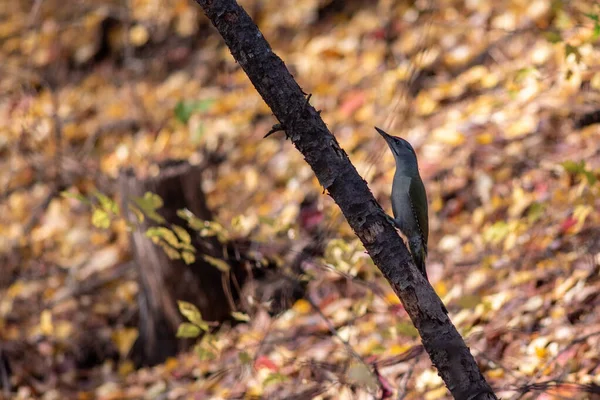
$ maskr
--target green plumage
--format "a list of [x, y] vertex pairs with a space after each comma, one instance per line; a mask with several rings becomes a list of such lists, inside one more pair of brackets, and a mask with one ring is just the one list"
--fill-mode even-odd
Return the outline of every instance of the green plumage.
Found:
[[429, 227], [428, 222], [428, 205], [426, 191], [418, 170], [418, 164], [415, 152], [411, 145], [404, 139], [391, 136], [376, 127], [379, 133], [385, 138], [396, 160], [396, 171], [394, 177], [391, 196], [392, 207], [394, 216], [394, 221], [399, 229], [407, 238], [409, 247], [415, 263], [427, 280], [427, 275], [425, 263], [426, 258]]

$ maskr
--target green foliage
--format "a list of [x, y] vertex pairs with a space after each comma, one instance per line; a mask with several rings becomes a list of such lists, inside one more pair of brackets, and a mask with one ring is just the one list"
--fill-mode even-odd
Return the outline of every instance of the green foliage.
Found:
[[166, 222], [164, 218], [159, 214], [158, 214], [157, 210], [162, 207], [164, 203], [162, 199], [159, 195], [150, 192], [146, 192], [143, 197], [133, 197], [132, 199], [135, 206], [131, 205], [129, 206], [133, 208], [137, 207], [141, 214], [154, 221], [160, 224], [162, 224]]
[[543, 217], [546, 206], [543, 203], [535, 202], [529, 206], [527, 213], [527, 217], [530, 223], [534, 223], [541, 219]]
[[116, 202], [100, 192], [96, 191], [88, 198], [80, 194], [66, 191], [61, 192], [61, 196], [65, 198], [73, 198], [82, 202], [83, 203], [92, 207], [92, 214], [91, 221], [94, 226], [103, 229], [108, 229], [110, 226], [112, 221], [118, 217], [119, 217], [120, 211]]
[[484, 240], [490, 243], [495, 244], [502, 242], [511, 231], [511, 227], [504, 221], [498, 221], [488, 228], [483, 232], [483, 236]]
[[216, 345], [216, 340], [215, 336], [210, 334], [206, 333], [202, 338], [200, 342], [196, 345], [194, 349], [200, 360], [204, 361], [208, 360], [212, 360], [216, 358], [219, 351], [219, 349]]
[[196, 250], [191, 243], [191, 238], [185, 229], [173, 224], [170, 229], [164, 226], [155, 227], [151, 227], [146, 230], [146, 236], [150, 238], [153, 242], [162, 248], [170, 259], [182, 259], [188, 264], [195, 262], [195, 254]]
[[203, 259], [213, 266], [220, 270], [220, 271], [224, 273], [228, 273], [230, 271], [230, 267], [228, 263], [221, 259], [216, 258], [208, 255], [203, 255]]
[[561, 163], [561, 165], [567, 173], [574, 175], [578, 175], [583, 176], [586, 178], [589, 185], [593, 185], [597, 182], [597, 178], [595, 172], [587, 168], [584, 159], [579, 162], [569, 160]]
[[188, 226], [192, 229], [198, 231], [201, 237], [213, 236], [217, 237], [219, 241], [224, 242], [229, 241], [229, 233], [222, 225], [217, 222], [213, 221], [208, 221], [202, 220], [196, 217], [190, 210], [187, 209], [177, 210], [177, 215], [188, 223]]
[[286, 375], [280, 373], [274, 372], [276, 373], [272, 373], [268, 376], [266, 378], [263, 383], [265, 387], [266, 387], [272, 384], [280, 383], [284, 382], [289, 379]]
[[234, 311], [232, 312], [231, 313], [232, 317], [238, 321], [245, 322], [251, 321], [249, 315], [246, 314], [241, 312]]
[[399, 335], [407, 336], [413, 338], [418, 338], [419, 334], [417, 330], [411, 322], [407, 321], [403, 322], [400, 322], [396, 324], [396, 331], [397, 331]]
[[246, 351], [242, 351], [238, 353], [238, 357], [239, 359], [242, 364], [247, 365], [251, 364], [252, 360], [252, 357]]
[[356, 276], [360, 270], [361, 264], [358, 260], [364, 256], [362, 245], [357, 239], [353, 240], [333, 239], [328, 242], [325, 252], [324, 258], [326, 263], [332, 267], [344, 273]]
[[199, 327], [193, 324], [184, 322], [179, 325], [178, 330], [176, 334], [177, 337], [182, 338], [195, 338], [199, 336], [201, 331]]
[[63, 191], [60, 193], [63, 198], [72, 198], [78, 200], [83, 203], [87, 205], [91, 205], [91, 201], [89, 200], [84, 196], [78, 193], [75, 193], [67, 191]]
[[206, 100], [188, 101], [179, 101], [176, 106], [174, 110], [175, 115], [178, 121], [182, 123], [187, 123], [193, 114], [197, 112], [204, 112], [210, 109], [214, 101], [211, 99], [204, 99]]
[[592, 40], [597, 40], [600, 36], [600, 19], [599, 14], [587, 13], [583, 14], [594, 22], [594, 32]]
[[188, 302], [182, 301], [178, 301], [178, 308], [181, 313], [189, 322], [182, 323], [178, 328], [177, 337], [189, 338], [198, 337], [201, 332], [208, 332], [209, 328], [209, 324], [203, 320], [200, 312], [196, 306]]

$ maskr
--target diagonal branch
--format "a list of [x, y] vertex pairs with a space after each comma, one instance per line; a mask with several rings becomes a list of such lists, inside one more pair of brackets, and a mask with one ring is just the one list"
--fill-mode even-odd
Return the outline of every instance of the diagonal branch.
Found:
[[223, 38], [235, 58], [278, 120], [295, 146], [303, 155], [325, 190], [339, 206], [346, 219], [400, 299], [420, 334], [425, 349], [454, 398], [463, 400], [497, 399], [492, 390], [485, 380], [464, 341], [445, 313], [443, 304], [432, 288], [417, 269], [403, 242], [366, 185], [315, 109], [308, 103], [304, 93], [289, 72], [281, 59], [275, 54], [250, 17], [234, 0], [196, 0]]

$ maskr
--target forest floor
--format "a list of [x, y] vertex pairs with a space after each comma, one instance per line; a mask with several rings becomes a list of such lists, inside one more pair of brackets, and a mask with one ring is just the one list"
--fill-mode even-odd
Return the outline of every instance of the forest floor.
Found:
[[[0, 398], [87, 399], [191, 398], [346, 399], [380, 398], [439, 399], [450, 396], [425, 353], [406, 313], [298, 152], [280, 134], [262, 139], [276, 121], [197, 4], [187, 0], [149, 0], [76, 2], [68, 7], [56, 0], [1, 2], [0, 8]], [[430, 280], [491, 385], [503, 399], [600, 399], [600, 131], [598, 105], [600, 85], [599, 6], [587, 1], [431, 2], [307, 0], [247, 0], [241, 2], [302, 87], [385, 209], [392, 212], [389, 199], [394, 166], [391, 154], [373, 125], [409, 140], [416, 149], [429, 200], [430, 226], [428, 268]], [[207, 150], [226, 154], [218, 172], [204, 177], [204, 189], [217, 221], [227, 230], [265, 245], [289, 249], [299, 233], [298, 207], [308, 193], [316, 193], [330, 238], [325, 256], [307, 267], [307, 295], [275, 317], [260, 308], [244, 323], [223, 325], [211, 336], [210, 351], [188, 351], [153, 367], [136, 369], [127, 356], [137, 336], [137, 272], [126, 264], [131, 257], [126, 224], [116, 221], [103, 230], [86, 203], [60, 192], [88, 194], [96, 190], [113, 198], [119, 169], [130, 166], [151, 174], [158, 162], [175, 158], [198, 162]]]

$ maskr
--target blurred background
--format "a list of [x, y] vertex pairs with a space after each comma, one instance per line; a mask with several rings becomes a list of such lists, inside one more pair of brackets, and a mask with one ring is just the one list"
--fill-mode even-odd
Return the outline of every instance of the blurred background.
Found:
[[[370, 398], [442, 399], [450, 396], [426, 354], [405, 311], [307, 165], [282, 132], [262, 139], [277, 122], [196, 2], [190, 0], [36, 1], [0, 2], [0, 332], [0, 399], [41, 399]], [[412, 142], [429, 198], [430, 237], [427, 267], [430, 279], [491, 385], [503, 398], [592, 399], [600, 393], [600, 241], [599, 219], [600, 105], [600, 6], [589, 1], [434, 1], [245, 0], [240, 2], [307, 94], [383, 207], [391, 214], [390, 195], [395, 162], [373, 125]]]

